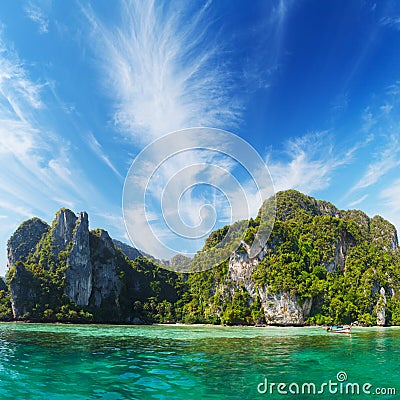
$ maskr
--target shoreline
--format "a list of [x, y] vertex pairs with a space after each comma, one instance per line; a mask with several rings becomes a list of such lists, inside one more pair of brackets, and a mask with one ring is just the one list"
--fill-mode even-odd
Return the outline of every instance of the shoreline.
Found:
[[[195, 323], [191, 324], [185, 323], [161, 323], [139, 324], [104, 322], [92, 322], [88, 323], [82, 322], [71, 322], [49, 321], [30, 321], [12, 320], [10, 321], [0, 321], [0, 324], [28, 324], [35, 325], [39, 324], [44, 325], [79, 326], [102, 326], [109, 325], [107, 326], [141, 327], [148, 327], [152, 326], [167, 327], [200, 327], [233, 328], [286, 328], [284, 329], [303, 328], [309, 329], [318, 328], [326, 328], [331, 325], [283, 325], [273, 324], [256, 326], [258, 325], [225, 325], [217, 324]], [[389, 325], [381, 326], [377, 325], [365, 326], [360, 325], [355, 327], [364, 329], [373, 328], [400, 328], [400, 325]]]

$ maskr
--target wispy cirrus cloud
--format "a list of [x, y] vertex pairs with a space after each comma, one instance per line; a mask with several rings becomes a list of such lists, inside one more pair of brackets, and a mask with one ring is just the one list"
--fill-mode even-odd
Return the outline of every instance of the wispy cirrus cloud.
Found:
[[393, 223], [394, 223], [399, 232], [400, 226], [400, 179], [395, 179], [392, 183], [381, 191], [379, 195], [379, 199], [381, 200], [381, 205], [382, 209], [380, 213], [386, 218]]
[[381, 19], [380, 21], [381, 25], [390, 27], [400, 31], [400, 16], [386, 16], [382, 18]]
[[[287, 140], [283, 153], [279, 152], [276, 157], [273, 152], [269, 152], [266, 158], [267, 164], [272, 176], [276, 190], [296, 189], [308, 194], [325, 189], [330, 186], [332, 175], [339, 167], [349, 162], [355, 149], [354, 147], [344, 152], [341, 152], [333, 146], [332, 137], [327, 131], [323, 131], [305, 135], [288, 141]], [[285, 161], [276, 161], [276, 158], [280, 160], [285, 159]]]
[[42, 107], [42, 102], [40, 98], [40, 92], [42, 85], [31, 81], [28, 77], [22, 63], [14, 52], [7, 48], [1, 37], [2, 33], [0, 29], [0, 87], [1, 103], [0, 101], [1, 112], [3, 116], [12, 119], [14, 115], [21, 121], [26, 121], [25, 115], [22, 112], [22, 108], [27, 107], [34, 109], [38, 109]]
[[[31, 78], [29, 70], [22, 59], [4, 42], [0, 31], [0, 159], [2, 167], [0, 171], [1, 182], [8, 183], [1, 186], [0, 191], [7, 191], [20, 200], [27, 204], [35, 204], [39, 209], [48, 210], [48, 202], [52, 200], [52, 194], [68, 201], [72, 197], [89, 200], [97, 191], [81, 171], [77, 173], [79, 168], [74, 157], [75, 145], [65, 138], [62, 132], [53, 130], [51, 126], [44, 125], [42, 116], [48, 111], [47, 102], [53, 99], [54, 91], [46, 81], [36, 81]], [[109, 162], [109, 168], [114, 167], [103, 152], [101, 146], [93, 135], [89, 135], [88, 144], [95, 154], [102, 157], [105, 163]], [[33, 201], [42, 195], [42, 201]], [[36, 190], [39, 185], [41, 190]]]
[[[90, 24], [90, 40], [102, 74], [101, 78], [115, 106], [114, 119], [117, 125], [134, 138], [146, 143], [169, 132], [189, 127], [206, 126], [227, 129], [235, 129], [241, 121], [246, 104], [244, 94], [261, 87], [268, 87], [268, 78], [279, 61], [286, 17], [293, 2], [280, 0], [272, 7], [259, 9], [266, 16], [253, 33], [239, 28], [235, 39], [223, 36], [223, 23], [217, 19], [212, 1], [194, 3], [182, 2], [171, 3], [152, 0], [144, 2], [137, 0], [122, 0], [120, 4], [120, 19], [114, 23], [103, 21], [91, 6], [82, 7], [83, 12]], [[257, 35], [266, 38], [260, 47], [248, 45], [261, 40], [253, 40]], [[233, 51], [232, 40], [244, 41], [242, 47]]]
[[370, 195], [366, 194], [361, 197], [349, 203], [348, 206], [350, 208], [355, 207], [355, 206], [360, 204], [364, 202], [368, 197]]
[[363, 126], [363, 131], [369, 133], [371, 139], [363, 154], [363, 159], [356, 171], [358, 179], [348, 190], [343, 199], [350, 197], [354, 200], [347, 206], [352, 207], [361, 203], [372, 214], [380, 214], [392, 221], [399, 227], [400, 223], [398, 202], [400, 194], [397, 188], [398, 182], [398, 173], [400, 169], [400, 125], [398, 121], [398, 113], [400, 102], [400, 85], [397, 81], [383, 89], [381, 96], [374, 96], [370, 104], [364, 111], [362, 116]]
[[[274, 75], [284, 61], [283, 58], [285, 56], [284, 43], [287, 27], [287, 21], [294, 4], [293, 0], [277, 0], [279, 1], [268, 3], [264, 3], [264, 9], [260, 13], [262, 17], [261, 21], [254, 20], [254, 29], [249, 33], [243, 35], [243, 29], [240, 30], [239, 36], [244, 35], [248, 41], [250, 39], [251, 46], [247, 43], [243, 43], [244, 53], [236, 57], [241, 59], [243, 63], [243, 72], [246, 83], [246, 90], [251, 92], [254, 87], [258, 89], [268, 89], [273, 83], [274, 79]], [[259, 39], [264, 37], [264, 41]]]
[[[89, 22], [91, 45], [95, 54], [102, 81], [114, 105], [113, 119], [118, 127], [138, 144], [147, 144], [170, 132], [192, 127], [203, 126], [235, 130], [241, 123], [247, 94], [254, 90], [267, 87], [267, 74], [259, 72], [277, 64], [282, 42], [275, 40], [283, 35], [285, 18], [291, 2], [279, 0], [271, 10], [264, 8], [267, 25], [256, 28], [269, 33], [262, 49], [253, 49], [249, 46], [243, 46], [233, 52], [230, 46], [232, 38], [223, 37], [223, 23], [216, 20], [214, 12], [215, 4], [210, 1], [192, 3], [188, 2], [136, 1], [120, 1], [120, 14], [116, 21], [103, 20], [95, 10], [95, 5], [82, 7], [82, 11]], [[184, 170], [189, 166], [198, 165], [202, 162], [221, 166], [223, 157], [214, 158], [200, 156], [195, 152], [187, 152], [160, 167], [156, 182], [147, 189], [156, 196], [162, 193], [161, 182], [167, 182], [176, 172], [185, 171], [187, 185], [198, 181], [204, 170]], [[195, 227], [199, 221], [199, 210], [205, 199], [195, 195], [196, 191], [188, 190], [180, 200], [178, 216], [175, 209], [173, 215], [181, 218]], [[136, 222], [143, 213], [143, 208], [133, 208], [125, 211]], [[242, 29], [237, 40], [249, 43], [254, 32], [246, 32]], [[202, 136], [203, 143], [198, 137], [187, 146], [194, 149], [208, 143]], [[221, 210], [222, 196], [209, 196], [213, 198], [213, 207]], [[145, 250], [157, 254], [159, 244]], [[158, 238], [165, 236], [165, 231], [159, 229], [156, 234]], [[140, 177], [139, 186], [147, 183], [146, 178]], [[162, 216], [158, 213], [154, 219], [162, 222]], [[144, 242], [143, 246], [150, 246], [147, 235]], [[269, 51], [273, 47], [270, 55], [261, 54]], [[227, 172], [231, 171], [232, 166], [227, 166]], [[144, 227], [137, 230], [144, 233]]]
[[381, 182], [383, 178], [393, 174], [400, 165], [400, 125], [398, 121], [397, 113], [400, 105], [400, 83], [397, 81], [385, 88], [381, 96], [375, 98], [371, 105], [367, 106], [362, 115], [362, 130], [370, 135], [370, 143], [368, 156], [363, 164], [364, 169], [359, 179], [347, 192], [346, 197], [355, 192], [367, 189]]
[[[34, 81], [30, 76], [28, 68], [15, 52], [3, 41], [0, 33], [0, 183], [0, 215], [5, 216], [4, 221], [0, 226], [0, 246], [5, 249], [5, 243], [12, 232], [23, 220], [35, 215], [49, 220], [60, 206], [79, 206], [85, 209], [93, 203], [102, 204], [102, 197], [80, 169], [74, 154], [74, 146], [59, 133], [41, 123], [43, 114], [47, 112], [46, 99], [47, 83]], [[0, 264], [5, 265], [4, 253], [0, 253]]]
[[[25, 15], [32, 21], [38, 25], [38, 30], [40, 34], [45, 34], [49, 32], [49, 23], [50, 23], [49, 19], [46, 15], [43, 5], [33, 1], [29, 1], [24, 8]], [[51, 1], [46, 1], [46, 6], [51, 5]]]
[[223, 61], [225, 50], [211, 34], [208, 28], [212, 23], [212, 15], [209, 2], [196, 6], [192, 3], [180, 3], [177, 10], [176, 4], [154, 1], [140, 2], [142, 1], [121, 1], [121, 22], [117, 25], [104, 24], [90, 7], [82, 9], [90, 23], [92, 32], [91, 36], [103, 75], [103, 79], [115, 102], [114, 118], [117, 125], [134, 137], [144, 142], [175, 130], [193, 126], [234, 127], [240, 119], [243, 106], [235, 95], [235, 77], [229, 67], [228, 57]]
[[380, 197], [385, 200], [385, 204], [391, 209], [395, 212], [400, 212], [400, 201], [399, 203], [400, 195], [400, 179], [396, 179], [390, 186], [385, 188], [381, 193]]
[[385, 144], [381, 148], [381, 150], [377, 151], [374, 156], [374, 161], [368, 165], [366, 170], [363, 175], [350, 191], [350, 193], [358, 190], [367, 188], [375, 184], [385, 175], [400, 165], [400, 154], [399, 141], [397, 135], [390, 135]]
[[387, 87], [387, 95], [398, 98], [398, 97], [400, 94], [400, 81], [396, 81], [396, 82], [392, 84]]
[[88, 132], [85, 137], [88, 144], [91, 149], [118, 177], [122, 180], [124, 179], [115, 166], [114, 166], [109, 157], [105, 152], [102, 146], [95, 137], [92, 132]]

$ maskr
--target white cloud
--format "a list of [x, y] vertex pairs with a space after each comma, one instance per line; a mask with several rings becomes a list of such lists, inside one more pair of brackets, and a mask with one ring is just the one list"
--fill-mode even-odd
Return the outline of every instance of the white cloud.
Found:
[[[28, 68], [15, 52], [9, 50], [0, 35], [0, 180], [0, 215], [8, 216], [7, 224], [0, 224], [0, 247], [4, 248], [6, 241], [22, 220], [36, 215], [50, 221], [59, 206], [74, 205], [90, 211], [99, 206], [113, 210], [90, 182], [80, 168], [70, 143], [63, 138], [61, 132], [55, 132], [41, 122], [48, 111], [43, 100], [49, 94], [47, 85], [30, 79]], [[3, 251], [0, 255], [0, 266], [5, 264]]]
[[394, 106], [391, 104], [385, 103], [387, 104], [385, 104], [381, 106], [380, 105], [380, 109], [384, 114], [388, 114], [393, 110]]
[[354, 201], [353, 201], [350, 203], [348, 205], [349, 208], [355, 207], [355, 206], [360, 204], [365, 201], [368, 197], [368, 194], [364, 195], [358, 199]]
[[26, 205], [32, 204], [37, 210], [42, 210], [44, 214], [49, 210], [53, 197], [64, 197], [67, 202], [72, 197], [77, 197], [81, 199], [89, 199], [94, 195], [95, 189], [87, 180], [82, 172], [76, 173], [77, 167], [70, 153], [70, 143], [64, 139], [60, 135], [38, 122], [46, 111], [46, 106], [41, 98], [47, 88], [46, 84], [32, 80], [24, 63], [14, 52], [10, 51], [0, 37], [0, 160], [1, 164], [0, 177], [2, 184], [0, 192], [12, 196]]
[[287, 141], [285, 150], [285, 154], [287, 161], [275, 161], [281, 157], [280, 153], [277, 157], [273, 152], [269, 152], [266, 162], [271, 173], [274, 183], [276, 191], [291, 189], [296, 189], [307, 194], [330, 187], [330, 182], [333, 172], [339, 167], [347, 163], [355, 150], [352, 149], [343, 154], [338, 154], [338, 151], [334, 149], [330, 134], [325, 131], [307, 135]]
[[400, 30], [400, 16], [388, 16], [381, 18], [380, 23], [385, 26], [391, 27], [397, 30]]
[[38, 4], [34, 3], [33, 1], [29, 1], [24, 8], [25, 13], [28, 18], [38, 25], [38, 29], [40, 34], [45, 34], [49, 32], [49, 20], [45, 13], [45, 12], [42, 7]]
[[86, 138], [87, 142], [89, 146], [92, 150], [118, 177], [122, 180], [124, 179], [110, 160], [110, 159], [105, 153], [102, 146], [101, 145], [95, 137], [92, 132], [88, 132], [85, 138]]
[[362, 123], [362, 128], [364, 132], [370, 132], [373, 127], [377, 124], [378, 120], [377, 116], [374, 115], [369, 106], [364, 111], [362, 117], [363, 125]]
[[[2, 114], [6, 117], [16, 115], [19, 120], [25, 121], [25, 115], [21, 111], [22, 108], [27, 107], [34, 109], [39, 109], [42, 105], [39, 93], [43, 85], [31, 81], [28, 77], [26, 72], [21, 62], [16, 54], [8, 49], [0, 36], [0, 89]], [[0, 35], [3, 33], [0, 30]]]
[[381, 150], [375, 154], [375, 160], [369, 164], [364, 174], [358, 182], [352, 188], [349, 193], [351, 193], [358, 190], [367, 188], [375, 184], [385, 175], [400, 165], [400, 153], [399, 140], [395, 135], [391, 135]]
[[394, 84], [390, 85], [387, 89], [387, 93], [388, 95], [396, 97], [400, 95], [400, 81], [396, 81]]
[[161, 259], [170, 256], [172, 249], [179, 253], [183, 247], [186, 251], [195, 251], [205, 243], [198, 238], [208, 235], [215, 227], [256, 216], [262, 201], [273, 194], [272, 184], [264, 164], [253, 148], [237, 136], [217, 130], [200, 128], [179, 131], [163, 137], [145, 149], [133, 164], [124, 189], [124, 213], [127, 227], [136, 245]]
[[[230, 55], [209, 27], [213, 25], [211, 3], [207, 2], [200, 6], [187, 2], [173, 3], [153, 1], [122, 1], [121, 14], [121, 23], [113, 25], [103, 23], [90, 7], [82, 9], [91, 24], [91, 37], [102, 72], [102, 78], [115, 103], [114, 119], [118, 126], [134, 137], [146, 143], [169, 132], [184, 128], [196, 126], [206, 126], [228, 128], [235, 127], [240, 122], [243, 105], [237, 98], [237, 82], [240, 78], [230, 67]], [[279, 22], [286, 8], [283, 3], [276, 11]]]
[[393, 212], [400, 212], [400, 179], [397, 179], [397, 180], [393, 182], [391, 186], [388, 187], [382, 191], [380, 197], [384, 199], [387, 207], [393, 210]]
[[396, 179], [392, 184], [381, 191], [379, 196], [383, 201], [382, 207], [379, 213], [386, 218], [397, 227], [399, 233], [400, 225], [400, 179]]
[[[274, 70], [280, 54], [285, 19], [291, 2], [282, 0], [269, 10], [262, 22], [266, 26], [259, 26], [254, 30], [268, 32], [262, 49], [250, 49], [246, 54], [247, 59], [243, 61], [228, 49], [231, 38], [222, 37], [223, 27], [213, 16], [213, 5], [210, 0], [201, 3], [148, 1], [127, 1], [121, 1], [120, 18], [114, 23], [110, 17], [103, 21], [90, 5], [81, 8], [90, 24], [90, 39], [101, 74], [101, 79], [115, 107], [113, 115], [116, 124], [128, 137], [136, 139], [136, 144], [146, 144], [170, 132], [195, 126], [206, 126], [232, 129], [240, 124], [245, 102], [243, 93], [266, 86], [264, 70]], [[197, 154], [186, 154], [174, 158], [171, 164], [166, 163], [159, 171], [159, 176], [148, 189], [159, 198], [162, 191], [161, 182], [166, 182], [175, 172], [203, 161]], [[203, 199], [195, 198], [190, 191], [181, 199], [179, 211], [182, 217], [194, 225], [199, 222], [199, 210], [204, 203]], [[148, 176], [145, 165], [138, 176], [133, 176], [129, 182], [137, 189], [146, 184]], [[187, 172], [180, 184], [188, 186], [199, 179], [200, 171]], [[256, 36], [256, 31], [246, 32], [240, 27], [241, 41]], [[150, 252], [159, 250], [159, 243], [152, 243], [146, 238], [146, 250]], [[143, 214], [143, 208], [130, 210], [130, 215], [134, 221]], [[218, 157], [217, 161], [207, 158], [206, 162], [225, 167], [230, 171], [231, 166], [222, 165], [223, 157]], [[101, 147], [92, 138], [91, 148], [102, 158]], [[214, 196], [213, 206], [219, 210], [222, 196]], [[210, 142], [207, 137], [205, 142], [187, 143], [189, 149]], [[237, 192], [229, 194], [237, 204], [241, 196]], [[258, 193], [249, 192], [248, 196], [252, 205]], [[145, 232], [141, 226], [136, 231]], [[164, 235], [161, 229], [157, 237]], [[152, 229], [158, 229], [155, 222]]]

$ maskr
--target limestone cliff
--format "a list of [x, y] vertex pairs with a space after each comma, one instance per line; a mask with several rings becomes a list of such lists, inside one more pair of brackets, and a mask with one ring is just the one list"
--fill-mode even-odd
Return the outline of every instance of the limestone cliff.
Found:
[[[376, 248], [377, 258], [383, 261], [386, 253], [388, 258], [394, 258], [398, 247], [397, 231], [393, 225], [379, 216], [369, 218], [365, 213], [355, 210], [341, 211], [328, 202], [316, 200], [293, 190], [277, 194], [277, 225], [285, 229], [275, 229], [263, 250], [256, 258], [250, 258], [249, 245], [245, 243], [230, 257], [227, 277], [232, 291], [245, 290], [250, 296], [250, 303], [258, 298], [261, 303], [266, 324], [293, 325], [304, 324], [314, 308], [314, 313], [319, 312], [324, 295], [311, 296], [310, 289], [304, 295], [291, 277], [285, 276], [283, 269], [281, 275], [282, 283], [277, 286], [271, 276], [280, 273], [269, 265], [275, 263], [279, 254], [297, 269], [296, 274], [302, 274], [303, 280], [316, 279], [310, 268], [318, 268], [318, 264], [322, 266], [326, 272], [320, 271], [322, 275], [339, 273], [338, 277], [348, 275], [350, 280], [356, 263], [360, 273], [369, 273], [368, 266], [362, 267], [360, 257], [366, 246]], [[376, 271], [371, 270], [372, 275], [367, 275], [372, 283], [369, 299], [371, 303], [371, 315], [376, 314], [377, 325], [384, 325], [387, 300], [382, 279]], [[385, 271], [386, 276], [393, 274], [389, 279], [385, 279], [387, 287], [393, 295], [394, 291], [392, 287], [400, 270], [394, 265], [394, 272]], [[260, 275], [264, 277], [261, 281], [256, 278]], [[300, 279], [298, 285], [306, 283]], [[287, 269], [284, 261], [282, 268]], [[354, 312], [354, 319], [358, 318]], [[283, 220], [284, 224], [279, 223]]]
[[250, 246], [243, 243], [239, 251], [235, 252], [229, 260], [228, 277], [232, 294], [237, 290], [243, 289], [247, 291], [253, 301], [258, 297], [261, 303], [264, 315], [264, 320], [267, 324], [278, 325], [303, 325], [310, 312], [312, 304], [312, 298], [301, 303], [298, 296], [291, 294], [290, 291], [280, 291], [276, 293], [271, 292], [267, 285], [257, 285], [253, 277], [253, 272], [263, 258], [264, 254], [262, 251], [258, 257], [252, 258], [249, 257]]
[[91, 255], [91, 259], [93, 264], [93, 270], [92, 289], [90, 301], [96, 307], [100, 307], [105, 299], [118, 307], [118, 301], [121, 289], [121, 283], [118, 275], [115, 256], [117, 251], [114, 246], [113, 241], [105, 230], [99, 230], [96, 235], [92, 235], [91, 240], [91, 247], [93, 250]]
[[[49, 225], [38, 218], [33, 218], [23, 222], [7, 242], [8, 268], [14, 267], [10, 281], [11, 305], [14, 317], [18, 316], [22, 316], [28, 313], [31, 308], [36, 304], [38, 296], [38, 283], [33, 273], [25, 268], [23, 264], [27, 259], [36, 249], [39, 242], [45, 234], [47, 234], [50, 228]], [[30, 282], [29, 287], [25, 287], [24, 282]]]
[[[104, 299], [109, 298], [112, 294], [116, 299], [119, 294], [119, 283], [113, 258], [116, 251], [110, 238], [106, 232], [102, 233], [99, 241], [93, 240], [94, 233], [89, 232], [89, 222], [87, 213], [83, 212], [77, 216], [71, 211], [67, 209], [61, 209], [56, 215], [51, 228], [43, 222], [36, 218], [22, 224], [8, 242], [8, 260], [12, 306], [14, 317], [18, 319], [35, 309], [37, 304], [44, 296], [43, 285], [37, 284], [38, 279], [50, 286], [57, 286], [53, 293], [61, 298], [63, 292], [73, 303], [79, 306], [91, 306], [98, 307]], [[31, 264], [37, 265], [37, 273], [28, 269]], [[24, 265], [24, 261], [29, 261], [30, 265]], [[41, 270], [48, 273], [40, 273]]]
[[56, 215], [55, 219], [53, 222], [51, 232], [51, 241], [52, 253], [56, 260], [61, 250], [62, 251], [65, 250], [67, 246], [72, 240], [77, 221], [77, 216], [71, 210], [67, 209], [61, 209]]
[[143, 254], [137, 249], [122, 242], [118, 240], [113, 239], [112, 242], [113, 240], [114, 245], [122, 251], [130, 260], [134, 260], [137, 258], [142, 256]]
[[[77, 215], [68, 209], [61, 209], [57, 214], [51, 226], [36, 218], [24, 222], [8, 241], [8, 280], [10, 291], [12, 312], [15, 319], [77, 321], [121, 322], [146, 320], [148, 316], [140, 307], [134, 308], [134, 302], [146, 302], [148, 298], [177, 299], [172, 284], [162, 283], [163, 275], [154, 273], [155, 265], [142, 259], [137, 260], [141, 255], [137, 250], [121, 242], [114, 243], [108, 233], [101, 229], [90, 231], [87, 212], [82, 212]], [[164, 288], [164, 293], [157, 293]]]
[[384, 326], [386, 323], [386, 306], [387, 302], [386, 293], [384, 287], [382, 287], [379, 292], [379, 299], [376, 306], [377, 321], [377, 325], [380, 326]]
[[16, 263], [14, 269], [12, 278], [10, 281], [11, 305], [14, 318], [19, 318], [29, 316], [30, 311], [34, 308], [39, 299], [40, 285], [33, 272], [26, 269], [22, 263]]
[[38, 218], [33, 218], [23, 222], [7, 242], [7, 251], [8, 267], [10, 267], [18, 261], [25, 261], [30, 254], [35, 251], [37, 245], [44, 234], [47, 233], [50, 228], [48, 224]]
[[89, 226], [88, 217], [87, 213], [82, 212], [77, 219], [75, 218], [74, 227], [64, 219], [58, 222], [53, 232], [62, 231], [64, 242], [64, 246], [72, 242], [71, 248], [67, 257], [65, 275], [65, 292], [68, 297], [78, 305], [83, 306], [87, 306], [92, 292], [93, 269], [91, 257]]
[[[260, 222], [260, 218], [251, 219], [240, 246], [227, 260], [216, 267], [192, 274], [178, 274], [160, 267], [160, 262], [121, 242], [113, 240], [103, 229], [90, 230], [88, 215], [84, 212], [77, 215], [68, 209], [59, 210], [51, 226], [36, 218], [23, 222], [7, 243], [9, 293], [0, 289], [0, 317], [11, 319], [10, 304], [15, 319], [45, 321], [142, 323], [147, 322], [168, 322], [289, 325], [347, 323], [357, 320], [364, 325], [400, 325], [400, 254], [396, 229], [391, 223], [378, 216], [371, 218], [361, 211], [355, 210], [344, 211], [327, 202], [290, 190], [276, 195], [277, 217], [270, 237], [256, 256], [250, 256], [250, 249]], [[204, 251], [214, 247], [228, 230], [227, 226], [212, 233], [206, 241]], [[168, 268], [178, 268], [186, 259], [180, 255], [169, 261]]]
[[[325, 201], [320, 201], [293, 190], [276, 194], [276, 221], [269, 239], [257, 256], [250, 257], [250, 247], [259, 223], [257, 219], [249, 221], [249, 228], [240, 247], [232, 254], [228, 262], [213, 270], [189, 276], [187, 285], [191, 294], [189, 306], [193, 315], [187, 321], [210, 322], [220, 322], [230, 324], [241, 324], [256, 323], [278, 325], [349, 323], [356, 320], [367, 325], [400, 324], [400, 271], [398, 241], [395, 226], [378, 216], [371, 218], [361, 211], [355, 210], [344, 211]], [[225, 227], [212, 234], [208, 240], [224, 235]]]

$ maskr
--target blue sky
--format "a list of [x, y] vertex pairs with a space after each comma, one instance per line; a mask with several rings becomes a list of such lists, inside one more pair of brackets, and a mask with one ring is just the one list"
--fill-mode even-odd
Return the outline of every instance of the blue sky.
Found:
[[62, 206], [89, 213], [91, 227], [105, 227], [113, 237], [127, 240], [121, 207], [124, 179], [135, 156], [149, 143], [171, 131], [198, 126], [227, 129], [249, 142], [266, 161], [277, 190], [293, 188], [334, 203], [341, 209], [358, 208], [370, 215], [380, 214], [400, 228], [400, 3], [396, 1], [339, 0], [331, 1], [213, 1], [200, 2], [119, 1], [6, 1], [0, 2], [0, 248], [0, 273], [5, 272], [7, 239], [23, 220], [35, 216], [51, 221], [55, 212]]

